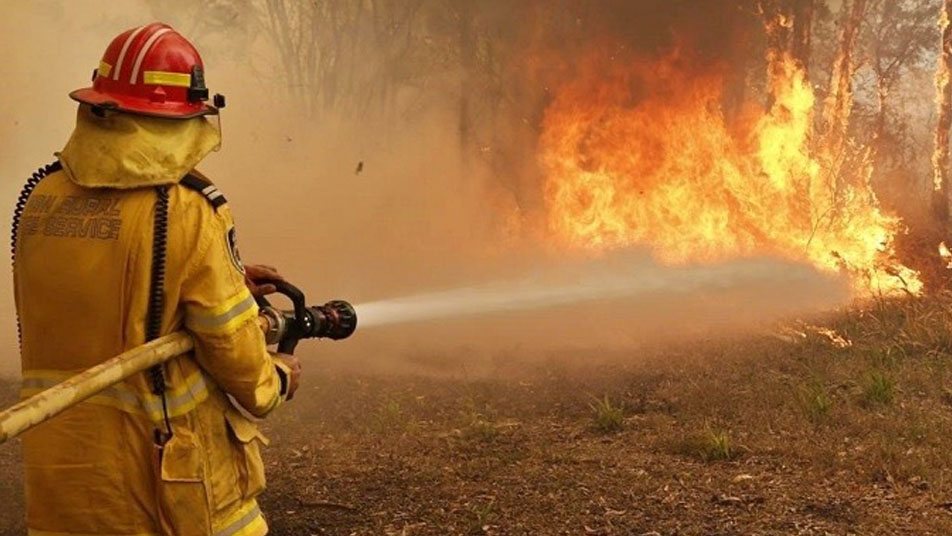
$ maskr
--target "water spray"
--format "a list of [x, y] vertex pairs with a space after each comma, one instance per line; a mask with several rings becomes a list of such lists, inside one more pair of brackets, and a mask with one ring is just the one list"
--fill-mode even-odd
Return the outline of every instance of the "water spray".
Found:
[[630, 299], [656, 292], [688, 293], [703, 290], [720, 290], [757, 283], [791, 287], [808, 283], [816, 283], [818, 275], [814, 269], [803, 265], [766, 260], [749, 260], [713, 266], [668, 267], [646, 266], [631, 269], [626, 275], [599, 273], [577, 278], [573, 281], [554, 283], [535, 279], [489, 284], [364, 303], [355, 307], [361, 318], [361, 329], [405, 323], [441, 320], [492, 313], [534, 310], [594, 301]]

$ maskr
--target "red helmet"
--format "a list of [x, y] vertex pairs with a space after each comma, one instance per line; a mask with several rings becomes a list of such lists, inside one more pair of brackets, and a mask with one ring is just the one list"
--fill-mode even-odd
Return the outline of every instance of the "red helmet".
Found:
[[216, 94], [213, 106], [206, 104], [209, 89], [205, 88], [202, 59], [192, 44], [176, 31], [165, 23], [153, 23], [123, 32], [110, 43], [93, 75], [93, 87], [73, 91], [69, 96], [75, 100], [95, 107], [143, 115], [182, 119], [218, 113], [218, 108], [224, 107], [224, 98]]

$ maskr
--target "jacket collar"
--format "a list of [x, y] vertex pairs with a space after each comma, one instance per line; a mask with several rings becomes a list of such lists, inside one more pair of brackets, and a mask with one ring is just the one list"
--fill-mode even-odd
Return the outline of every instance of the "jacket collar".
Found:
[[182, 120], [173, 120], [110, 112], [103, 117], [93, 114], [89, 106], [80, 105], [77, 115], [76, 126], [64, 149], [57, 154], [68, 177], [77, 184], [87, 187], [104, 187], [125, 189], [176, 183], [208, 154], [220, 146], [220, 133], [204, 117]]

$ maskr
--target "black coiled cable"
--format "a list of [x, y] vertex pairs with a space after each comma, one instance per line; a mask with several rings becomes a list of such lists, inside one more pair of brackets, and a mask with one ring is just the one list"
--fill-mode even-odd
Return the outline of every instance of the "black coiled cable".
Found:
[[[24, 212], [33, 191], [43, 178], [63, 168], [61, 164], [58, 160], [39, 168], [28, 178], [17, 199], [13, 215], [11, 226], [11, 264], [15, 271], [17, 247], [20, 223]], [[22, 336], [21, 325], [18, 316], [17, 323], [18, 340], [22, 342]]]
[[15, 265], [19, 225], [24, 211], [31, 195], [33, 191], [42, 179], [62, 168], [61, 164], [58, 160], [54, 162], [38, 169], [28, 178], [17, 199], [13, 216], [11, 228], [11, 261]]
[[166, 268], [166, 253], [168, 238], [168, 226], [169, 198], [168, 187], [156, 187], [157, 197], [154, 216], [154, 226], [150, 290], [146, 326], [146, 343], [156, 339], [161, 335], [162, 314], [164, 309], [164, 291]]
[[[168, 232], [169, 194], [167, 186], [161, 186], [156, 188], [157, 197], [155, 207], [153, 227], [153, 238], [152, 259], [146, 323], [146, 342], [153, 341], [161, 335], [161, 329], [165, 298], [166, 254], [168, 238]], [[161, 397], [166, 431], [165, 437], [161, 439], [160, 434], [157, 430], [156, 438], [158, 443], [164, 444], [172, 434], [167, 405], [166, 386], [166, 380], [163, 366], [159, 364], [151, 368], [149, 372], [151, 378], [153, 394]]]

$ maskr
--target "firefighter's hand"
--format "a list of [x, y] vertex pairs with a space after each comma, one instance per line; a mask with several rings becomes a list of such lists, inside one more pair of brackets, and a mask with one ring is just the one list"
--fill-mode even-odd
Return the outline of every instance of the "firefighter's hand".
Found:
[[273, 355], [274, 359], [281, 362], [290, 372], [287, 378], [287, 392], [285, 400], [291, 401], [299, 385], [301, 370], [301, 365], [299, 359], [292, 355], [278, 353]]
[[284, 281], [284, 277], [278, 272], [276, 268], [266, 265], [245, 265], [245, 282], [250, 291], [254, 296], [259, 297], [267, 295], [276, 292], [276, 287], [272, 284], [257, 285], [256, 281], [269, 280], [275, 280]]

